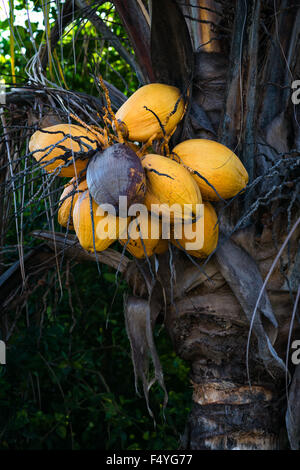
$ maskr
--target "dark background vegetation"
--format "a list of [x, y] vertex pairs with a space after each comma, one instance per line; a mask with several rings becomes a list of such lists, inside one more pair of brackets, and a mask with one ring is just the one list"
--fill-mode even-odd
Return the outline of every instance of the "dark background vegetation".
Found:
[[[123, 296], [128, 290], [126, 283], [120, 280], [117, 296], [112, 304], [116, 288], [115, 271], [103, 265], [100, 277], [96, 263], [75, 264], [65, 261], [58, 271], [55, 267], [36, 281], [35, 289], [22, 307], [9, 313], [17, 319], [7, 345], [7, 366], [0, 366], [0, 449], [177, 449], [191, 401], [188, 366], [176, 356], [164, 329], [157, 329], [155, 337], [164, 372], [170, 400], [163, 414], [163, 391], [155, 385], [150, 394], [150, 404], [156, 418], [156, 428], [147, 410], [144, 398], [135, 393], [133, 368], [131, 363], [130, 346], [125, 329], [123, 313]], [[52, 66], [47, 69], [47, 77], [71, 90], [80, 91], [97, 96], [93, 74], [96, 70], [128, 96], [139, 86], [136, 76], [115, 50], [95, 30], [89, 21], [79, 22], [75, 20], [67, 29], [62, 41], [58, 43], [52, 58]], [[47, 29], [57, 18], [56, 2], [15, 1], [11, 3], [10, 18], [0, 22], [0, 79], [4, 79], [8, 87], [27, 84], [25, 66], [41, 44], [45, 43]], [[44, 202], [40, 201], [29, 206], [23, 214], [23, 245], [25, 254], [38, 243], [30, 235], [30, 230], [49, 227]], [[11, 206], [11, 217], [3, 240], [0, 275], [4, 273], [18, 258], [15, 218]], [[98, 13], [118, 36], [125, 47], [129, 48], [129, 42], [111, 5], [108, 1], [98, 8]], [[22, 192], [17, 190], [17, 208], [21, 206]], [[31, 19], [32, 37], [26, 17], [26, 7]], [[35, 19], [34, 13], [39, 13], [40, 25]], [[58, 225], [54, 229], [61, 231]]]

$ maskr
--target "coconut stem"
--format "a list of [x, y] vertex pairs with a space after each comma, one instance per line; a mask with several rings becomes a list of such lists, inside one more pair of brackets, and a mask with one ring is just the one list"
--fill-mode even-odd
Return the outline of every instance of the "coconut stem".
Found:
[[102, 135], [90, 126], [85, 123], [78, 117], [72, 113], [70, 113], [70, 117], [77, 121], [80, 124], [87, 129], [96, 136], [97, 140], [103, 145], [101, 146], [105, 146], [105, 141]]
[[147, 153], [147, 149], [150, 147], [157, 136], [157, 133], [155, 133], [148, 139], [138, 152], [136, 152], [139, 157], [141, 158]]
[[107, 107], [109, 113], [112, 119], [113, 124], [114, 128], [117, 133], [119, 143], [124, 143], [124, 139], [122, 134], [119, 128], [118, 122], [112, 109], [111, 102], [109, 95], [109, 92], [105, 84], [101, 75], [99, 75], [99, 81], [101, 86], [104, 91]]
[[175, 127], [168, 135], [164, 135], [163, 137], [163, 141], [161, 145], [160, 152], [160, 153], [164, 153], [165, 155], [169, 157], [170, 155], [169, 142], [177, 127], [176, 125]]

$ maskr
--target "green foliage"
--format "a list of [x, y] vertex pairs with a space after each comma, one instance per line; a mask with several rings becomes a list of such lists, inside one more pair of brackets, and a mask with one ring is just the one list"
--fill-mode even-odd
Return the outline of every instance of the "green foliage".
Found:
[[[115, 302], [111, 305], [117, 284], [114, 271], [104, 266], [100, 277], [95, 262], [68, 266], [64, 265], [60, 273], [63, 289], [61, 293], [57, 272], [53, 269], [37, 282], [37, 287], [19, 313], [17, 324], [7, 346], [7, 366], [0, 366], [0, 449], [143, 449], [154, 450], [178, 448], [180, 435], [183, 431], [191, 399], [187, 366], [175, 355], [169, 338], [163, 329], [155, 338], [164, 372], [169, 402], [163, 414], [163, 391], [155, 384], [150, 392], [150, 404], [157, 421], [156, 427], [148, 413], [142, 391], [140, 397], [135, 394], [133, 369], [123, 313], [123, 295], [128, 289], [124, 281], [120, 282]], [[63, 40], [56, 46], [56, 58], [52, 55], [54, 79], [57, 83], [61, 82], [57, 58], [63, 72], [65, 84], [71, 89], [98, 96], [92, 73], [96, 70], [127, 95], [137, 87], [137, 80], [132, 70], [95, 30], [91, 23], [76, 20], [66, 28]], [[16, 82], [26, 84], [25, 66], [40, 44], [45, 42], [45, 28], [36, 14], [42, 14], [42, 2], [14, 1], [15, 16], [26, 18], [25, 5], [29, 5], [32, 20], [30, 33], [28, 21], [13, 25]], [[34, 243], [30, 235], [31, 230], [45, 227], [47, 223], [44, 201], [34, 201], [23, 213], [23, 240], [25, 254]], [[0, 21], [0, 27], [3, 33], [0, 40], [0, 61], [1, 73], [7, 83], [12, 83], [11, 68], [9, 21]], [[99, 7], [99, 14], [110, 12], [106, 19], [109, 26], [118, 36], [125, 47], [130, 50], [129, 43], [116, 15], [109, 2]], [[17, 243], [13, 216], [6, 232], [6, 244], [14, 247]], [[18, 252], [8, 251], [3, 258], [7, 266], [18, 258]], [[53, 1], [50, 5], [50, 26], [55, 21], [57, 12]], [[17, 197], [17, 208], [21, 204], [22, 192], [21, 188]], [[59, 188], [64, 184], [61, 180], [53, 185]], [[49, 66], [46, 74], [50, 78]], [[9, 312], [13, 317], [17, 312]]]
[[[51, 77], [49, 64], [46, 71], [47, 76], [56, 82], [73, 90], [80, 91], [97, 96], [98, 94], [93, 75], [95, 72], [100, 73], [124, 93], [127, 94], [136, 89], [138, 83], [134, 73], [129, 66], [110, 45], [106, 38], [100, 37], [91, 22], [81, 19], [74, 13], [74, 21], [67, 26], [64, 32], [62, 40], [59, 41], [50, 57], [53, 76]], [[0, 24], [1, 35], [0, 44], [0, 79], [4, 78], [7, 84], [12, 84], [10, 44], [11, 37], [14, 37], [15, 73], [17, 83], [25, 84], [27, 80], [25, 69], [28, 62], [36, 52], [40, 45], [45, 45], [47, 40], [45, 32], [45, 21], [43, 13], [43, 2], [38, 2], [17, 0], [15, 4], [15, 13], [11, 36], [9, 19], [5, 19], [5, 13], [3, 9]], [[121, 43], [129, 52], [133, 52], [116, 13], [108, 1], [98, 8], [98, 13], [104, 20], [113, 33], [117, 35]], [[49, 21], [50, 28], [57, 18], [56, 2], [50, 2]], [[60, 68], [64, 77], [62, 79]], [[26, 4], [28, 8], [28, 15], [26, 9]], [[26, 19], [29, 15], [30, 21]]]
[[169, 393], [169, 402], [165, 411], [165, 420], [162, 412], [163, 392], [157, 385], [150, 391], [151, 405], [157, 420], [157, 428], [147, 411], [144, 398], [136, 395], [134, 388], [134, 377], [130, 354], [130, 348], [124, 325], [122, 297], [127, 288], [125, 283], [121, 282], [117, 299], [111, 308], [111, 303], [115, 290], [115, 275], [107, 268], [100, 279], [95, 265], [86, 264], [75, 266], [72, 271], [71, 300], [73, 305], [70, 310], [70, 300], [66, 287], [64, 287], [62, 299], [55, 308], [55, 292], [48, 297], [43, 319], [37, 323], [35, 316], [40, 306], [44, 285], [31, 297], [26, 315], [18, 322], [18, 329], [9, 342], [7, 354], [7, 365], [2, 367], [0, 382], [0, 449], [158, 449], [177, 449], [179, 444], [179, 436], [183, 429], [192, 393], [188, 388], [188, 367], [173, 353], [170, 341], [163, 330], [156, 339]]

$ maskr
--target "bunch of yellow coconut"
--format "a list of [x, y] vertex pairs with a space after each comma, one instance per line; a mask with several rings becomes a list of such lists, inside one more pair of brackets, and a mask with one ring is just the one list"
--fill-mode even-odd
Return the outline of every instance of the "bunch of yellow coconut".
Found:
[[[191, 139], [180, 143], [169, 151], [169, 141], [187, 108], [178, 88], [162, 84], [150, 84], [140, 88], [128, 99], [114, 115], [107, 96], [108, 104], [104, 114], [104, 127], [88, 126], [77, 118], [80, 125], [60, 124], [35, 132], [30, 141], [30, 152], [47, 172], [71, 178], [61, 195], [58, 216], [59, 224], [75, 231], [81, 246], [88, 251], [103, 251], [117, 240], [137, 259], [167, 251], [169, 241], [192, 256], [204, 258], [215, 250], [218, 240], [218, 218], [211, 202], [231, 198], [244, 190], [248, 182], [248, 174], [240, 160], [230, 149], [215, 141], [204, 139]], [[203, 243], [199, 249], [190, 249], [191, 235], [187, 238], [184, 231], [177, 237], [173, 226], [181, 220], [189, 224], [196, 239], [197, 221], [201, 205]], [[137, 204], [147, 208], [148, 212], [141, 210], [134, 214], [120, 212], [120, 196], [126, 196], [128, 207]], [[170, 221], [170, 231], [163, 231], [163, 215]], [[184, 211], [189, 206], [189, 212]]]

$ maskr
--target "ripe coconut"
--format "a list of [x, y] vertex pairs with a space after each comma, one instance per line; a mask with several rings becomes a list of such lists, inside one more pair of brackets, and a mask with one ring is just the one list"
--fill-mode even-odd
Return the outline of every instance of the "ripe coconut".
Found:
[[168, 249], [168, 240], [160, 238], [162, 235], [162, 224], [158, 217], [151, 217], [150, 213], [141, 213], [138, 217], [131, 221], [128, 227], [128, 234], [130, 238], [129, 242], [127, 237], [123, 239], [119, 237], [119, 241], [123, 247], [126, 243], [126, 250], [132, 254], [135, 257], [139, 259], [145, 258], [147, 253], [148, 258], [154, 254], [161, 254]]
[[139, 88], [120, 108], [116, 114], [122, 132], [132, 141], [146, 142], [150, 137], [161, 138], [163, 134], [161, 123], [164, 128], [166, 134], [170, 134], [177, 125], [184, 115], [185, 105], [179, 89], [173, 86], [157, 83], [152, 83]]
[[52, 173], [59, 168], [59, 177], [72, 177], [84, 170], [89, 162], [88, 158], [74, 158], [77, 152], [87, 153], [90, 150], [97, 149], [97, 139], [93, 133], [81, 126], [72, 124], [62, 124], [54, 125], [37, 131], [30, 137], [29, 148], [30, 152], [33, 152], [34, 157], [47, 172]]
[[200, 191], [192, 176], [187, 169], [175, 161], [163, 156], [154, 154], [149, 154], [142, 158], [143, 169], [145, 169], [147, 182], [147, 190], [145, 198], [145, 204], [150, 211], [158, 215], [170, 215], [170, 221], [185, 219], [187, 221], [193, 219], [197, 212], [197, 205], [202, 203], [202, 199]]
[[77, 198], [73, 211], [73, 221], [76, 234], [81, 245], [85, 250], [93, 252], [94, 248], [98, 252], [105, 250], [113, 243], [124, 230], [127, 230], [128, 218], [122, 219], [110, 214], [106, 215], [98, 215], [98, 207], [94, 200], [90, 201], [89, 191], [87, 190]]
[[83, 191], [87, 190], [87, 184], [85, 180], [78, 184], [78, 180], [74, 177], [65, 187], [65, 188], [61, 195], [60, 200], [60, 206], [58, 212], [58, 223], [62, 226], [73, 230], [72, 215], [75, 203]]
[[124, 144], [116, 144], [109, 147], [102, 152], [96, 152], [90, 161], [87, 171], [87, 183], [91, 196], [98, 205], [103, 204], [110, 204], [114, 207], [116, 215], [119, 215], [119, 200], [120, 196], [127, 196], [127, 203], [128, 207], [135, 203], [143, 203], [146, 190], [146, 179], [143, 167], [139, 158], [131, 148]]
[[[187, 244], [196, 242], [196, 235], [190, 239], [186, 238], [183, 232], [182, 239], [176, 239], [172, 238], [170, 242], [182, 250], [183, 249], [187, 251], [191, 255], [198, 258], [206, 258], [216, 249], [218, 242], [219, 235], [219, 231], [218, 218], [213, 206], [208, 202], [204, 202], [203, 239], [203, 245], [200, 249], [196, 250], [188, 249]], [[192, 232], [195, 233], [197, 228], [195, 222], [192, 226]]]
[[[208, 139], [191, 139], [180, 143], [173, 149], [173, 153], [179, 158], [181, 163], [194, 170], [193, 177], [200, 189], [203, 199], [217, 201], [221, 198], [226, 199], [233, 197], [245, 188], [248, 182], [249, 177], [247, 172], [241, 161], [233, 151], [222, 144]], [[209, 182], [212, 187], [208, 185], [205, 179]]]

